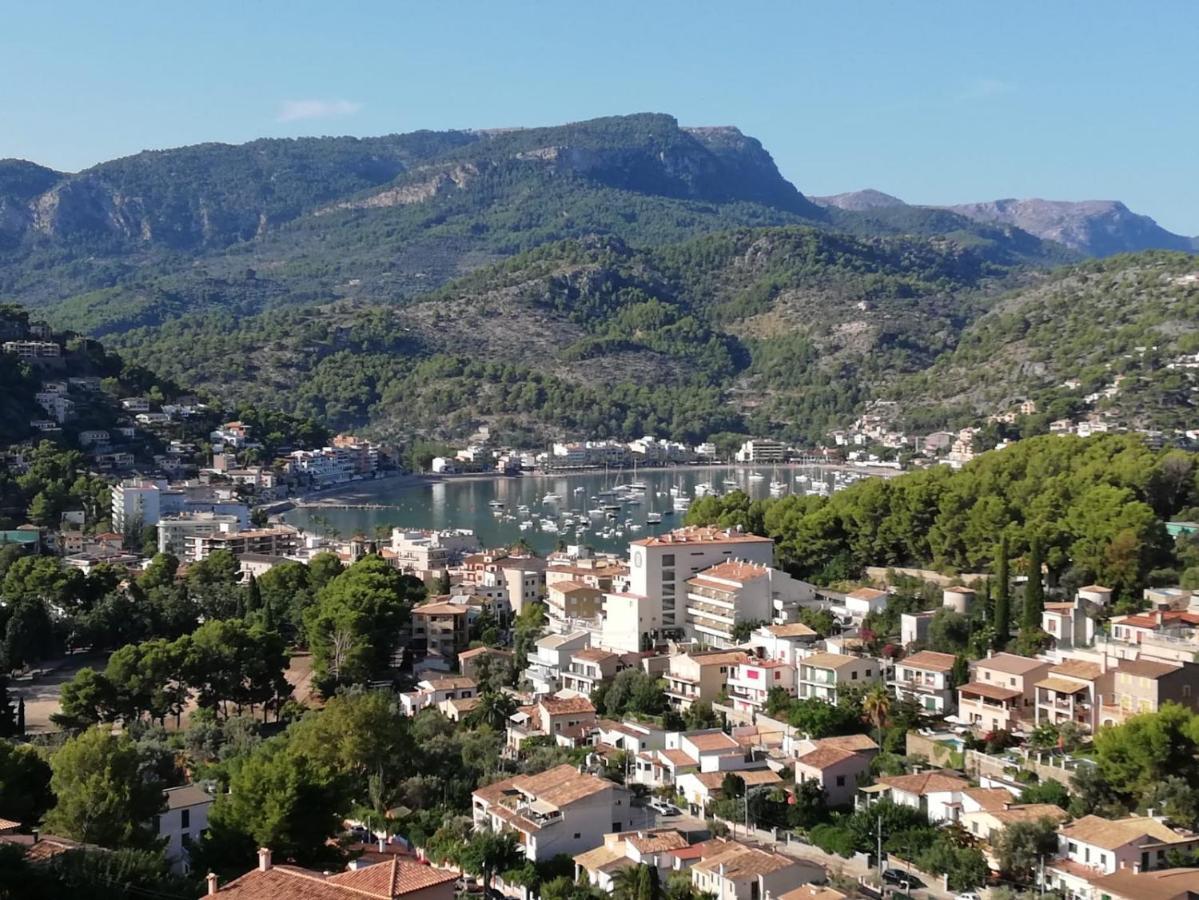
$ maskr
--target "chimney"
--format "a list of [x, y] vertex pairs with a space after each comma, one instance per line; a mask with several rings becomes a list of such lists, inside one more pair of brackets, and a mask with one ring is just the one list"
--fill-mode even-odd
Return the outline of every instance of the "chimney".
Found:
[[207, 896], [215, 896], [218, 892], [218, 878], [216, 874], [209, 872], [206, 878], [207, 882]]
[[380, 834], [377, 845], [379, 853], [383, 853], [385, 850], [385, 838]]
[[263, 847], [258, 850], [258, 865], [259, 871], [267, 871], [272, 868], [271, 849]]
[[35, 828], [31, 830], [32, 838], [32, 843], [37, 844], [40, 837], [40, 833], [38, 829]]

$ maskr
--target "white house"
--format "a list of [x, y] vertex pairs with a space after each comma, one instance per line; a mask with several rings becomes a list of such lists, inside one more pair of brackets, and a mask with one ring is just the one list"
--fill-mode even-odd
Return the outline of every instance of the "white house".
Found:
[[165, 809], [157, 816], [157, 831], [159, 839], [165, 839], [165, 855], [174, 873], [183, 874], [190, 872], [189, 842], [197, 842], [207, 829], [209, 811], [213, 803], [213, 796], [198, 785], [191, 784], [183, 786], [165, 789]]

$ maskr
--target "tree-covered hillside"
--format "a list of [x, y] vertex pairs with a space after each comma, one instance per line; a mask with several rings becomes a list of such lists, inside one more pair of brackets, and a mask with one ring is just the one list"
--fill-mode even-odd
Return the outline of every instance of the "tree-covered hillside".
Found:
[[1199, 370], [1188, 357], [1199, 351], [1199, 263], [1189, 254], [1155, 251], [1118, 256], [1073, 266], [1000, 299], [987, 313], [965, 329], [955, 350], [942, 356], [927, 371], [898, 382], [893, 396], [944, 410], [960, 409], [978, 412], [1005, 409], [1026, 398], [1037, 400], [1044, 421], [1093, 411], [1110, 412], [1125, 425], [1171, 429], [1193, 427], [1199, 387]]
[[[658, 249], [638, 250], [612, 238], [569, 241], [540, 247], [396, 306], [344, 301], [246, 315], [245, 307], [215, 308], [107, 338], [141, 364], [183, 381], [251, 401], [284, 400], [296, 409], [347, 428], [371, 422], [385, 432], [423, 431], [449, 437], [488, 423], [515, 429], [634, 436], [649, 431], [691, 440], [717, 430], [751, 430], [814, 440], [897, 373], [920, 371], [954, 343], [957, 333], [984, 310], [987, 293], [1016, 275], [974, 251], [906, 238], [857, 238], [808, 227], [733, 230]], [[234, 289], [243, 294], [270, 294], [256, 275]]]

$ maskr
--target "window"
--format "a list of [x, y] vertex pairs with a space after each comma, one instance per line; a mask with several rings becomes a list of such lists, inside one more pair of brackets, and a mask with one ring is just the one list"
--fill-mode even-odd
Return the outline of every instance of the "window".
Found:
[[856, 671], [852, 671], [854, 672], [851, 672], [851, 680], [857, 680], [858, 678], [858, 674]]
[[[581, 833], [574, 833], [573, 838], [577, 840], [581, 838]], [[613, 829], [616, 830], [618, 829]]]
[[181, 827], [186, 830], [190, 825], [190, 810], [185, 808], [181, 810]]
[[845, 775], [837, 775], [836, 778], [836, 786], [841, 787], [845, 786]]
[[665, 554], [662, 558], [662, 565], [665, 567], [671, 567], [675, 565], [675, 558], [674, 554]]

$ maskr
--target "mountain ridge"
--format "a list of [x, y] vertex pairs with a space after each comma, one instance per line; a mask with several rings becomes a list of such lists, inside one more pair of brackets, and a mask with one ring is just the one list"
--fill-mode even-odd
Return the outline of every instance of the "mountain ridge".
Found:
[[813, 202], [826, 208], [860, 212], [875, 212], [886, 209], [941, 209], [980, 223], [1016, 227], [1035, 236], [1093, 257], [1103, 257], [1123, 253], [1157, 249], [1199, 253], [1199, 238], [1175, 234], [1161, 227], [1151, 217], [1133, 212], [1122, 202], [1112, 200], [1060, 201], [1037, 198], [1016, 199], [1012, 198], [943, 206], [909, 204], [899, 198], [871, 188], [833, 195], [811, 197]]

